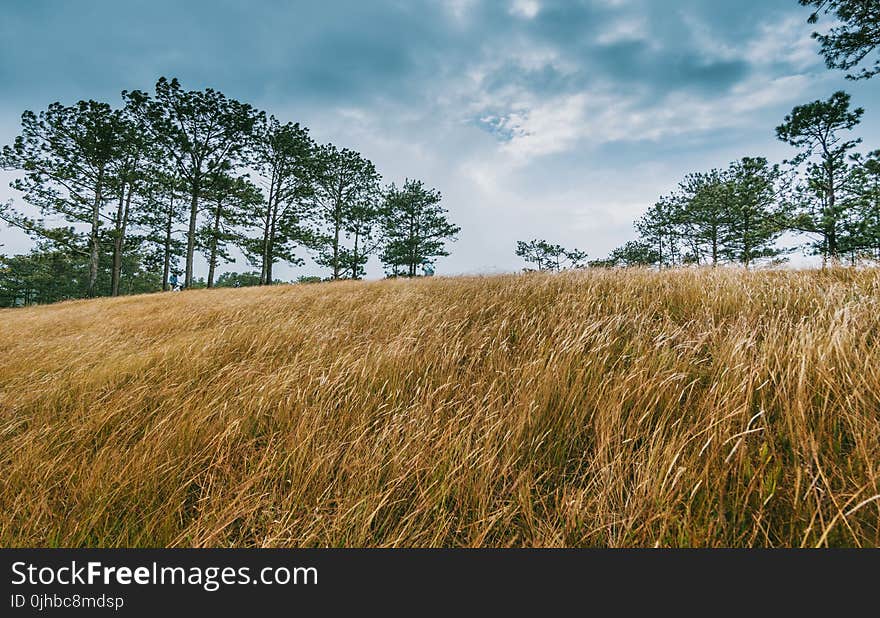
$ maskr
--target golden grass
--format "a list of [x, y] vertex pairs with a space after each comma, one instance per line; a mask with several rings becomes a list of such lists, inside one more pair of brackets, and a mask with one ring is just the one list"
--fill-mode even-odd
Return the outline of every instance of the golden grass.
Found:
[[880, 271], [692, 272], [613, 271], [215, 290], [74, 302], [0, 312], [0, 546], [878, 546], [880, 538]]

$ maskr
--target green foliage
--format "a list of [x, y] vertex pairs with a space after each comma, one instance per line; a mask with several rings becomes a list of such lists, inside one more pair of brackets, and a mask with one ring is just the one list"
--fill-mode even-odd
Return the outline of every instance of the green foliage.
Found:
[[808, 235], [806, 247], [813, 253], [837, 263], [847, 256], [852, 264], [863, 258], [880, 259], [880, 151], [865, 156], [855, 151], [862, 139], [847, 136], [860, 122], [865, 110], [850, 107], [850, 95], [837, 91], [830, 98], [795, 107], [776, 130], [777, 137], [798, 150], [785, 171], [761, 157], [747, 157], [732, 163], [725, 169], [689, 174], [673, 193], [662, 197], [634, 224], [640, 236], [639, 243], [619, 248], [605, 259], [592, 262], [594, 266], [617, 266], [635, 264], [651, 264], [660, 267], [693, 264], [739, 263], [747, 268], [760, 261], [779, 262], [785, 252], [775, 244], [782, 234], [788, 231]]
[[[276, 283], [272, 266], [279, 262], [303, 265], [300, 249], [314, 250], [318, 264], [332, 269], [332, 279], [364, 277], [369, 256], [379, 252], [408, 272], [419, 266], [429, 273], [437, 256], [447, 255], [443, 244], [458, 232], [438, 206], [439, 193], [424, 190], [419, 183], [405, 185], [415, 201], [408, 205], [383, 199], [378, 172], [370, 161], [352, 150], [316, 145], [300, 124], [282, 122], [212, 89], [186, 91], [177, 80], [161, 77], [152, 94], [138, 90], [122, 92], [123, 106], [117, 110], [104, 102], [82, 101], [69, 107], [55, 102], [39, 113], [24, 112], [19, 138], [0, 151], [0, 167], [18, 172], [11, 184], [41, 216], [26, 216], [9, 202], [0, 204], [0, 221], [22, 229], [39, 243], [33, 254], [4, 258], [5, 303], [12, 305], [88, 296], [111, 295], [170, 289], [170, 277], [184, 271], [183, 288], [253, 284], [252, 278], [229, 275], [214, 277], [221, 264], [235, 259], [236, 248], [259, 270], [258, 284]], [[209, 265], [207, 279], [194, 279], [194, 254], [201, 251]], [[397, 224], [406, 211], [418, 220], [417, 229], [405, 230]]]
[[296, 283], [301, 284], [309, 284], [320, 283], [323, 281], [321, 277], [317, 276], [310, 276], [302, 275], [296, 278]]
[[88, 272], [81, 259], [77, 262], [70, 260], [69, 256], [59, 251], [39, 251], [35, 249], [28, 254], [0, 257], [0, 306], [9, 307], [49, 303], [83, 296], [87, 287]]
[[211, 176], [228, 168], [230, 162], [243, 156], [253, 134], [258, 118], [257, 112], [248, 104], [231, 99], [211, 88], [193, 91], [184, 90], [177, 79], [168, 80], [164, 76], [156, 82], [154, 98], [142, 91], [122, 92], [128, 107], [157, 145], [173, 163], [175, 170], [184, 186], [190, 203], [187, 237], [185, 276], [185, 287], [192, 287], [193, 258], [197, 243], [197, 225], [200, 203], [209, 187]]
[[[105, 210], [111, 194], [112, 163], [119, 157], [123, 142], [119, 116], [107, 104], [94, 101], [81, 101], [71, 107], [54, 102], [38, 115], [26, 110], [21, 117], [21, 133], [11, 146], [4, 147], [2, 153], [2, 168], [21, 170], [21, 175], [10, 184], [13, 188], [23, 193], [26, 201], [38, 208], [43, 216], [61, 215], [70, 222], [87, 226], [88, 232], [75, 239], [69, 248], [87, 252], [90, 260], [87, 294], [93, 297], [97, 292], [97, 275], [99, 267], [99, 239], [102, 225], [106, 225], [108, 216]], [[6, 207], [6, 222], [19, 227], [39, 238], [53, 239], [53, 233], [42, 220], [32, 220]], [[82, 247], [84, 238], [88, 239], [86, 247]]]
[[579, 268], [585, 266], [587, 254], [577, 249], [569, 250], [557, 244], [552, 244], [544, 240], [535, 240], [527, 242], [517, 241], [516, 255], [535, 267], [525, 270], [551, 271], [559, 272], [568, 268]]
[[706, 264], [717, 265], [723, 262], [738, 263], [747, 267], [760, 260], [774, 259], [783, 252], [774, 244], [784, 230], [784, 219], [778, 205], [778, 196], [781, 176], [778, 166], [770, 166], [766, 159], [746, 157], [723, 170], [714, 169], [707, 172], [690, 174], [680, 183], [677, 191], [660, 199], [635, 225], [641, 237], [640, 242], [616, 249], [608, 258], [592, 263], [603, 266], [654, 265], [661, 267], [688, 264]]
[[843, 92], [836, 92], [826, 101], [818, 100], [808, 104], [795, 107], [776, 130], [777, 137], [800, 151], [790, 162], [793, 168], [803, 170], [803, 180], [794, 186], [788, 197], [789, 227], [813, 235], [817, 238], [811, 245], [813, 252], [822, 255], [825, 260], [839, 260], [842, 255], [858, 249], [860, 235], [853, 229], [851, 202], [848, 186], [852, 183], [853, 169], [848, 158], [862, 139], [845, 139], [844, 134], [855, 129], [865, 111], [861, 107], [850, 111], [850, 96]]
[[[816, 32], [812, 35], [821, 43], [821, 51], [829, 68], [849, 71], [859, 66], [875, 51], [880, 43], [880, 5], [872, 0], [799, 0], [801, 5], [815, 7], [815, 12], [810, 16], [809, 23], [818, 23], [820, 13], [831, 14], [836, 18], [836, 24], [825, 34]], [[866, 79], [880, 73], [880, 57], [876, 57], [871, 67], [864, 67], [860, 72], [846, 75], [850, 79]]]
[[658, 267], [673, 266], [687, 261], [686, 257], [682, 257], [681, 242], [682, 231], [679, 226], [680, 219], [679, 206], [674, 196], [662, 197], [635, 223], [635, 227], [640, 236], [642, 242], [651, 247], [656, 251]]
[[144, 207], [135, 213], [134, 224], [142, 230], [144, 244], [150, 264], [162, 273], [162, 290], [170, 290], [169, 277], [178, 259], [185, 256], [186, 244], [183, 236], [185, 232], [176, 224], [184, 218], [187, 205], [184, 201], [181, 184], [173, 169], [167, 169], [157, 166], [150, 170], [143, 197]]
[[246, 272], [242, 273], [230, 272], [223, 272], [216, 281], [216, 287], [220, 288], [227, 287], [246, 287], [257, 286], [262, 285], [260, 273], [254, 272]]
[[[47, 242], [41, 242], [27, 254], [0, 257], [0, 307], [10, 307], [50, 303], [87, 296], [89, 287], [89, 255], [61, 250]], [[137, 251], [128, 251], [124, 255], [121, 263], [120, 294], [134, 294], [158, 291], [161, 287], [161, 279], [158, 273], [149, 267], [145, 256]], [[104, 267], [98, 272], [96, 294], [104, 296], [111, 294], [111, 262], [107, 259], [113, 243], [101, 243], [105, 251], [101, 256]]]
[[234, 258], [229, 251], [231, 244], [241, 245], [242, 232], [240, 232], [241, 226], [249, 224], [260, 212], [265, 202], [262, 194], [258, 187], [246, 177], [236, 177], [223, 170], [219, 170], [209, 175], [205, 191], [206, 219], [197, 231], [196, 245], [207, 257], [209, 268], [206, 287], [213, 287], [215, 271], [220, 262], [232, 262]]
[[293, 123], [282, 124], [273, 116], [261, 115], [255, 129], [249, 162], [257, 171], [267, 196], [246, 226], [257, 235], [246, 234], [239, 237], [239, 246], [251, 263], [261, 268], [260, 279], [265, 284], [272, 281], [273, 266], [278, 260], [301, 266], [303, 260], [295, 254], [298, 247], [315, 245], [314, 236], [308, 225], [312, 207], [308, 201], [314, 193], [315, 159], [316, 146], [305, 128]]
[[848, 191], [851, 210], [849, 232], [855, 242], [851, 243], [850, 257], [852, 261], [860, 257], [880, 261], [880, 151], [874, 151], [865, 156], [857, 153], [850, 157], [853, 165], [849, 180]]
[[321, 230], [314, 233], [312, 246], [317, 252], [315, 260], [318, 264], [332, 269], [332, 279], [348, 278], [357, 279], [363, 277], [369, 256], [377, 250], [379, 246], [376, 230], [380, 214], [380, 176], [372, 163], [356, 152], [346, 149], [339, 150], [331, 144], [318, 147], [315, 164], [315, 183], [312, 198], [315, 219]]
[[725, 242], [722, 248], [722, 255], [731, 261], [739, 263], [747, 267], [758, 260], [777, 259], [783, 251], [774, 244], [785, 229], [784, 215], [778, 205], [779, 190], [781, 175], [779, 166], [770, 166], [765, 158], [746, 157], [728, 167], [727, 176], [731, 189], [731, 202], [728, 216]]
[[398, 189], [393, 183], [386, 191], [385, 200], [380, 212], [382, 233], [385, 240], [384, 248], [380, 256], [387, 274], [394, 276], [416, 277], [419, 268], [432, 267], [437, 257], [449, 255], [446, 246], [447, 241], [454, 241], [461, 228], [449, 222], [446, 210], [440, 206], [441, 196], [438, 190], [426, 188], [422, 181], [408, 180]]
[[659, 254], [651, 246], [644, 242], [640, 241], [629, 241], [622, 246], [613, 250], [607, 258], [598, 260], [591, 261], [588, 266], [609, 268], [616, 267], [637, 267], [658, 265], [659, 261]]

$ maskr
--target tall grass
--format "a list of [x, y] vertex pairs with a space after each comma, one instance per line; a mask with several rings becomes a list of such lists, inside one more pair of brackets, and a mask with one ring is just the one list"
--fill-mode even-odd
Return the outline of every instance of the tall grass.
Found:
[[77, 302], [0, 312], [0, 546], [880, 546], [880, 271], [743, 272], [597, 272], [214, 290]]

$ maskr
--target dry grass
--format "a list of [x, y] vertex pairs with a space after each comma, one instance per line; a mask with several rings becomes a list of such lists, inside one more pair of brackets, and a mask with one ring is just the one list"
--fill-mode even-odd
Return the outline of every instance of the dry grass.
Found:
[[88, 301], [0, 312], [0, 546], [878, 546], [880, 536], [880, 271], [840, 272], [605, 272], [334, 284], [207, 291]]

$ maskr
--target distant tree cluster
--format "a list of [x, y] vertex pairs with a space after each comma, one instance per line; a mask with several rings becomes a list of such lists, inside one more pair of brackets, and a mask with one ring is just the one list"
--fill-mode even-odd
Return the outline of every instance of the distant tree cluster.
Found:
[[[860, 108], [851, 109], [851, 97], [845, 92], [835, 92], [830, 98], [795, 107], [776, 130], [776, 137], [796, 150], [794, 157], [778, 166], [761, 157], [746, 157], [722, 169], [688, 175], [671, 194], [660, 198], [634, 225], [640, 238], [613, 250], [606, 258], [589, 261], [591, 267], [673, 266], [695, 264], [737, 263], [747, 268], [758, 262], [771, 263], [785, 259], [777, 240], [788, 231], [806, 237], [804, 248], [827, 263], [880, 261], [880, 150], [864, 153], [856, 151], [862, 140], [851, 136], [865, 112]], [[829, 68], [851, 71], [873, 58], [872, 64], [846, 76], [850, 79], [869, 79], [880, 72], [880, 2], [856, 0], [798, 0], [801, 5], [814, 8], [808, 23], [817, 24], [823, 14], [837, 19], [827, 33], [814, 33]], [[521, 242], [516, 254], [531, 262], [542, 259], [533, 247]]]
[[[275, 283], [273, 268], [279, 261], [302, 266], [304, 250], [329, 272], [328, 279], [362, 279], [370, 256], [377, 255], [390, 276], [417, 276], [419, 268], [430, 269], [438, 257], [449, 255], [445, 245], [459, 233], [459, 227], [449, 222], [439, 192], [415, 180], [383, 188], [376, 166], [357, 152], [329, 144], [317, 144], [300, 124], [286, 123], [212, 89], [186, 91], [176, 79], [160, 78], [152, 94], [137, 90], [123, 93], [119, 109], [98, 101], [82, 101], [69, 107], [56, 102], [40, 113], [24, 112], [20, 135], [0, 152], [0, 167], [19, 173], [11, 184], [41, 216], [27, 217], [11, 203], [0, 204], [0, 219], [25, 231], [37, 241], [32, 253], [0, 259], [0, 305], [15, 305], [170, 289], [170, 275], [182, 274], [184, 288]], [[259, 272], [254, 275], [217, 275], [222, 264], [233, 261], [233, 249], [239, 249]], [[207, 278], [203, 283], [194, 276], [197, 253], [207, 262]]]
[[537, 239], [530, 241], [518, 241], [516, 255], [531, 265], [524, 270], [531, 271], [548, 271], [557, 272], [571, 268], [580, 268], [586, 265], [587, 254], [577, 249], [569, 250], [560, 245]]
[[606, 259], [590, 262], [595, 266], [651, 266], [665, 267], [690, 264], [736, 263], [745, 267], [785, 259], [777, 241], [784, 232], [793, 232], [806, 237], [804, 248], [827, 263], [856, 262], [863, 259], [880, 260], [880, 151], [861, 153], [856, 150], [862, 140], [851, 136], [865, 111], [861, 108], [851, 109], [849, 94], [836, 92], [830, 98], [795, 107], [776, 130], [777, 138], [795, 148], [795, 156], [779, 166], [759, 157], [746, 157], [725, 169], [687, 175], [673, 194], [663, 197], [635, 223], [639, 239], [613, 251]]
[[737, 262], [747, 267], [758, 259], [774, 257], [780, 252], [773, 244], [782, 231], [777, 201], [778, 167], [770, 166], [764, 158], [746, 158], [732, 164], [726, 169], [690, 174], [680, 183], [677, 191], [660, 199], [636, 224], [643, 246], [651, 250], [641, 252], [640, 258], [662, 266], [689, 264], [718, 264], [722, 262]]

